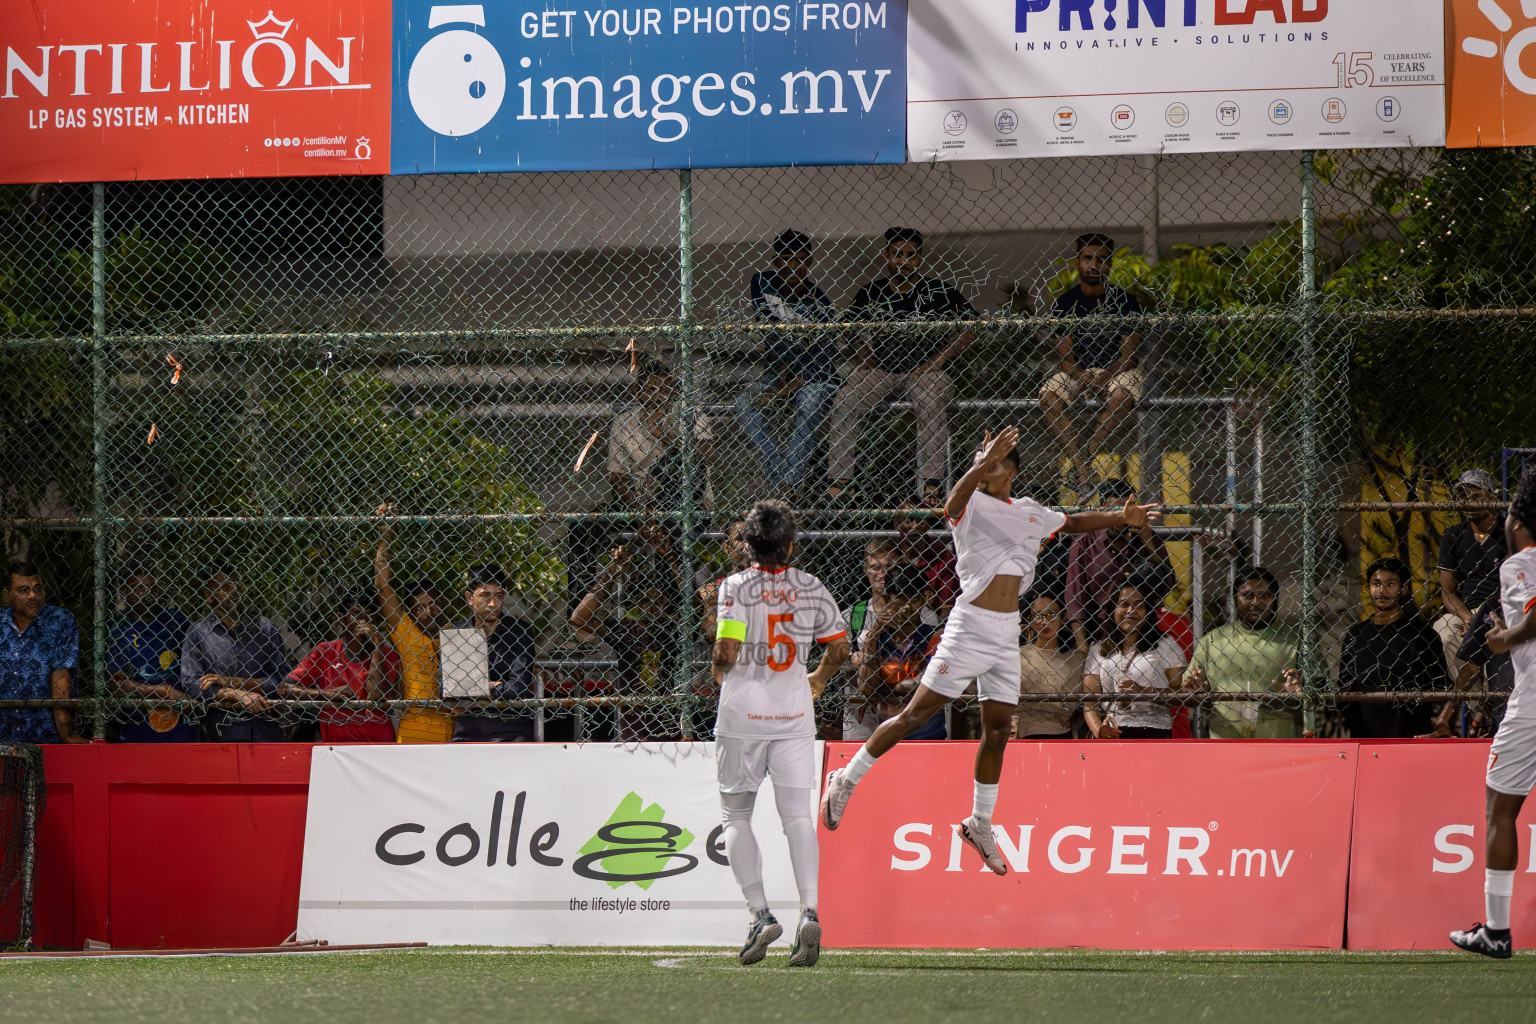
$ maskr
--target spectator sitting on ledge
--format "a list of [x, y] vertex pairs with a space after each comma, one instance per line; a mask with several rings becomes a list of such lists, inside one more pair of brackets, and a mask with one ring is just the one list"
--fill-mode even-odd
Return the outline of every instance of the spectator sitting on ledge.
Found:
[[[1054, 300], [1051, 314], [1057, 318], [1079, 318], [1085, 322], [1061, 329], [1057, 344], [1061, 369], [1049, 378], [1039, 393], [1041, 408], [1066, 457], [1075, 466], [1077, 486], [1089, 485], [1092, 458], [1101, 451], [1110, 434], [1127, 418], [1144, 395], [1144, 376], [1138, 365], [1139, 334], [1129, 326], [1114, 325], [1094, 326], [1094, 321], [1108, 316], [1131, 316], [1141, 313], [1140, 303], [1130, 293], [1108, 282], [1116, 243], [1106, 235], [1091, 232], [1075, 239], [1075, 266], [1079, 282]], [[1102, 398], [1105, 405], [1087, 447], [1083, 447], [1066, 409], [1083, 396]]]
[[835, 400], [828, 433], [828, 472], [833, 482], [827, 493], [828, 500], [847, 501], [851, 495], [860, 421], [894, 392], [910, 399], [916, 419], [918, 498], [924, 506], [937, 507], [943, 500], [942, 480], [948, 460], [949, 434], [946, 411], [954, 386], [944, 367], [974, 341], [974, 332], [944, 325], [942, 321], [975, 317], [975, 309], [954, 287], [938, 279], [922, 277], [924, 238], [916, 229], [895, 226], [885, 232], [884, 256], [886, 275], [859, 289], [845, 317], [855, 321], [907, 321], [908, 330], [869, 330], [858, 345], [854, 368]]
[[[786, 492], [800, 487], [813, 452], [817, 430], [838, 387], [836, 339], [829, 334], [806, 331], [774, 331], [765, 335], [763, 374], [758, 382], [745, 386], [735, 402], [737, 420], [762, 459], [770, 488]], [[772, 269], [754, 274], [750, 285], [751, 300], [759, 318], [773, 324], [800, 325], [833, 322], [837, 311], [828, 297], [809, 276], [813, 260], [811, 238], [796, 230], [785, 230], [774, 239]], [[762, 411], [777, 401], [792, 400], [795, 412], [790, 443], [782, 450], [770, 434]]]

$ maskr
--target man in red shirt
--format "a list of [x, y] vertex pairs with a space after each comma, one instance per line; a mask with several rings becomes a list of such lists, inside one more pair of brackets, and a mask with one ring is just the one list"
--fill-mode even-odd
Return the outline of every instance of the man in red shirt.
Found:
[[[318, 644], [288, 676], [281, 696], [317, 700], [387, 699], [398, 678], [399, 655], [372, 624], [371, 601], [350, 594], [340, 601], [338, 624], [340, 638]], [[377, 711], [338, 709], [321, 711], [319, 721], [323, 743], [367, 742], [394, 743], [395, 728], [389, 716]]]

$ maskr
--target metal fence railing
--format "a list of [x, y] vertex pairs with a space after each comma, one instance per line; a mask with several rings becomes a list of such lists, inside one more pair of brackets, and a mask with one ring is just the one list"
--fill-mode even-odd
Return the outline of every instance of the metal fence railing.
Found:
[[[1019, 491], [1074, 509], [1127, 490], [1166, 506], [1161, 536], [1125, 539], [1114, 579], [1096, 579], [1063, 548], [1043, 559], [1040, 586], [1096, 642], [1110, 591], [1133, 575], [1172, 631], [1193, 640], [1241, 617], [1233, 595], [1247, 567], [1261, 563], [1279, 578], [1278, 623], [1293, 639], [1313, 725], [1332, 715], [1350, 626], [1370, 611], [1360, 570], [1379, 555], [1401, 559], [1425, 630], [1440, 607], [1436, 544], [1485, 495], [1453, 489], [1457, 476], [1536, 439], [1536, 403], [1530, 403], [1536, 161], [1529, 152], [1396, 150], [851, 167], [41, 185], [0, 189], [0, 510], [10, 554], [38, 564], [51, 602], [78, 618], [82, 648], [75, 714], [99, 738], [131, 728], [266, 723], [279, 732], [377, 727], [442, 739], [466, 717], [492, 733], [631, 739], [708, 735], [714, 693], [703, 658], [710, 583], [730, 566], [732, 514], [759, 497], [788, 498], [802, 518], [801, 560], [849, 607], [879, 591], [889, 565], [914, 562], [928, 572], [930, 620], [946, 605], [945, 531], [931, 508], [989, 427], [1021, 427]], [[222, 686], [186, 702], [188, 631], [211, 618], [204, 633], [270, 627], [270, 686]], [[464, 699], [438, 668], [438, 634], [490, 612], [503, 616], [487, 654], [492, 693]], [[343, 661], [389, 649], [346, 699], [317, 668], [303, 687], [276, 687], [317, 645], [341, 639]], [[1443, 694], [1463, 662], [1447, 658], [1437, 679], [1415, 669], [1344, 680], [1345, 689]], [[848, 702], [870, 701], [849, 669], [822, 700], [830, 734]], [[1103, 259], [1114, 302], [1072, 305], [1073, 288], [1096, 280], [1082, 253]], [[159, 670], [128, 639], [180, 654]], [[227, 675], [205, 643], [201, 676]]]

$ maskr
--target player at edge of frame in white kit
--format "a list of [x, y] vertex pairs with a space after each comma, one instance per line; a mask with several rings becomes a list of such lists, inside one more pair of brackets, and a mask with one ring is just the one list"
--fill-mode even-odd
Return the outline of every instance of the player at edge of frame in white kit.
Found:
[[900, 713], [880, 725], [846, 766], [829, 771], [820, 806], [821, 821], [830, 831], [838, 828], [855, 786], [878, 759], [963, 693], [973, 679], [981, 702], [982, 734], [976, 757], [973, 814], [958, 826], [960, 836], [998, 876], [1009, 870], [997, 848], [991, 824], [1011, 722], [1021, 686], [1019, 597], [1031, 587], [1041, 546], [1058, 532], [1087, 533], [1124, 524], [1138, 528], [1159, 520], [1158, 505], [1139, 505], [1129, 497], [1121, 510], [1081, 512], [1065, 515], [1024, 496], [1014, 501], [1010, 493], [1017, 470], [1018, 429], [1009, 425], [994, 438], [988, 431], [970, 469], [953, 485], [943, 509], [952, 527], [962, 591], [918, 688]]
[[[715, 731], [717, 776], [721, 795], [726, 856], [749, 907], [752, 921], [738, 960], [743, 966], [759, 962], [783, 930], [768, 908], [763, 885], [761, 855], [751, 827], [752, 811], [763, 779], [770, 776], [802, 904], [788, 965], [813, 967], [819, 958], [821, 927], [817, 913], [818, 843], [812, 805], [820, 768], [815, 759], [816, 730], [813, 701], [848, 658], [849, 646], [837, 602], [817, 576], [792, 567], [796, 525], [792, 510], [781, 501], [758, 501], [744, 518], [740, 536], [753, 554], [752, 565], [721, 580], [717, 598], [717, 624], [711, 671], [721, 689]], [[818, 667], [808, 674], [804, 656], [819, 644], [825, 648]]]
[[1486, 636], [1486, 645], [1494, 654], [1510, 653], [1515, 679], [1503, 719], [1492, 742], [1486, 776], [1485, 921], [1450, 933], [1450, 942], [1461, 949], [1501, 959], [1513, 956], [1510, 915], [1519, 850], [1517, 817], [1536, 780], [1536, 664], [1536, 557], [1536, 466], [1525, 469], [1505, 518], [1508, 556], [1500, 567], [1500, 618]]

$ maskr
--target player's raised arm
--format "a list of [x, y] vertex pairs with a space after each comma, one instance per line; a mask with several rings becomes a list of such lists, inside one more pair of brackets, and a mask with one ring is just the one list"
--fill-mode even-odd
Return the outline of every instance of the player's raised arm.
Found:
[[[398, 628], [406, 613], [404, 607], [392, 585], [392, 575], [390, 553], [390, 545], [393, 535], [392, 525], [386, 521], [380, 525], [380, 538], [374, 555], [375, 585], [380, 601], [380, 608], [388, 628], [392, 631]], [[379, 506], [376, 514], [380, 516], [391, 515], [394, 509], [392, 503]]]
[[1070, 534], [1087, 533], [1124, 525], [1139, 529], [1149, 527], [1161, 519], [1160, 504], [1137, 505], [1133, 498], [1127, 498], [1123, 508], [1112, 512], [1100, 511], [1084, 511], [1070, 514], [1062, 528], [1063, 532]]
[[994, 438], [989, 431], [985, 433], [982, 448], [974, 457], [972, 467], [955, 483], [948, 496], [943, 511], [951, 521], [956, 521], [962, 516], [971, 498], [990, 470], [1004, 459], [1016, 447], [1019, 437], [1019, 430], [1013, 426], [1006, 426]]

